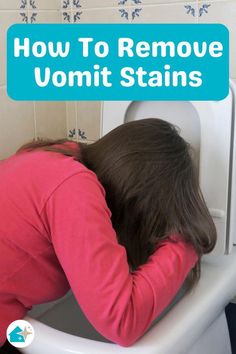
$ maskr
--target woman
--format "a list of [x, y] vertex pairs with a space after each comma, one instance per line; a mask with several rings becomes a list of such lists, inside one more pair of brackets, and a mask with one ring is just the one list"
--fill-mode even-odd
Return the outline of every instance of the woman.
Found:
[[89, 320], [98, 331], [110, 340], [123, 346], [132, 345], [147, 329], [155, 318], [165, 309], [186, 279], [190, 290], [200, 277], [200, 259], [202, 254], [212, 251], [216, 241], [215, 228], [199, 189], [198, 180], [188, 144], [180, 137], [174, 126], [159, 119], [145, 119], [121, 125], [93, 144], [87, 145], [64, 140], [35, 142], [23, 146], [16, 154], [0, 163], [0, 243], [1, 247], [0, 272], [2, 281], [0, 287], [0, 342], [4, 344], [6, 327], [13, 321], [22, 318], [33, 305], [54, 300], [64, 295], [71, 288], [79, 304]]

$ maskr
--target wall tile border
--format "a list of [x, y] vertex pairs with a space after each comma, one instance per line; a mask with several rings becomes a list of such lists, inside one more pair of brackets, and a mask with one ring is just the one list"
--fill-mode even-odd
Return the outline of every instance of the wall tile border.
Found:
[[[174, 0], [170, 2], [165, 2], [165, 0], [160, 1], [160, 3], [155, 1], [148, 3], [142, 2], [145, 0], [115, 0], [110, 7], [111, 8], [115, 9], [116, 7], [122, 21], [127, 22], [133, 22], [137, 18], [142, 18], [142, 13], [144, 8], [149, 6], [152, 4], [154, 6], [159, 6], [177, 4]], [[79, 23], [83, 15], [84, 10], [88, 9], [85, 4], [87, 3], [82, 0], [61, 0], [61, 4], [60, 8], [53, 9], [62, 12], [62, 23]], [[19, 0], [19, 7], [21, 19], [21, 22], [26, 23], [36, 23], [37, 21], [38, 12], [43, 10], [43, 8], [39, 10], [38, 2], [41, 0]], [[212, 5], [219, 0], [213, 0], [215, 1], [210, 3], [206, 1], [200, 4], [199, 5], [199, 0], [188, 1], [188, 2], [183, 4], [183, 10], [187, 15], [199, 18], [208, 14]], [[108, 8], [107, 3], [104, 3], [104, 6], [99, 7], [100, 10]], [[97, 8], [94, 2], [94, 7], [90, 5], [90, 9]], [[220, 0], [222, 1], [227, 1], [225, 0]]]

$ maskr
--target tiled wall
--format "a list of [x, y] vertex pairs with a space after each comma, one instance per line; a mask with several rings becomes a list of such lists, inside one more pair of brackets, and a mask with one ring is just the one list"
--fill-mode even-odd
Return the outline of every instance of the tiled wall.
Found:
[[5, 36], [8, 26], [14, 23], [66, 23], [169, 23], [204, 23], [208, 22], [223, 23], [228, 26], [231, 36], [231, 77], [236, 79], [236, 0], [156, 0], [0, 0], [0, 159], [5, 157], [14, 152], [20, 145], [33, 138], [41, 137], [56, 138], [67, 136], [76, 140], [93, 141], [99, 138], [101, 102], [16, 102], [8, 98], [6, 93], [5, 60]]

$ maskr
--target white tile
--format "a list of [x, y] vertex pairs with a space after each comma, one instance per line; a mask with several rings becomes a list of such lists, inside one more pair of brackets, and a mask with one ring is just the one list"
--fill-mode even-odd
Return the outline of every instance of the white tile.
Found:
[[61, 23], [61, 15], [60, 11], [29, 11], [28, 18], [29, 16], [29, 23], [33, 23], [31, 24], [38, 23]]
[[33, 10], [37, 10], [38, 0], [27, 0], [28, 8], [28, 9]]
[[81, 22], [81, 18], [83, 17], [83, 12], [81, 10], [73, 11], [64, 10], [61, 14], [62, 19], [62, 23], [69, 24], [77, 23]]
[[194, 3], [191, 4], [187, 3], [171, 4], [149, 6], [145, 6], [136, 14], [134, 8], [131, 15], [132, 21], [135, 23], [196, 23], [197, 19], [196, 12], [196, 8]]
[[69, 10], [65, 10], [61, 12], [61, 22], [64, 24], [71, 24], [73, 23], [71, 11]]
[[101, 106], [101, 102], [99, 101], [79, 101], [77, 104], [77, 125], [79, 132], [79, 139], [83, 141], [83, 137], [86, 137], [87, 140], [93, 141], [98, 139], [100, 134], [100, 124]]
[[4, 9], [14, 10], [18, 10], [22, 8], [26, 8], [27, 6], [27, 0], [0, 0], [0, 10], [6, 10]]
[[33, 9], [42, 10], [59, 10], [61, 7], [61, 0], [31, 0], [31, 3], [30, 0], [29, 1], [29, 9], [35, 10]]
[[70, 11], [72, 8], [72, 1], [70, 0], [61, 0], [61, 10], [64, 11], [64, 10], [66, 11]]
[[66, 103], [58, 101], [54, 102], [44, 101], [42, 102], [35, 102], [35, 106], [36, 128], [36, 136], [42, 138], [48, 138], [53, 139], [66, 138]]
[[[185, 1], [181, 0], [140, 0], [141, 2], [142, 3], [137, 5], [141, 6], [144, 5], [144, 6], [148, 4], [150, 5], [159, 4], [177, 3], [182, 3]], [[188, 3], [196, 3], [197, 0], [188, 0], [187, 4]], [[135, 0], [131, 0], [132, 4], [135, 4]]]
[[199, 18], [199, 23], [221, 23], [227, 26], [229, 30], [230, 34], [230, 77], [236, 77], [236, 28], [235, 24], [236, 14], [236, 1], [232, 0], [230, 1], [221, 1], [213, 2], [199, 1], [199, 10], [205, 3], [211, 6], [206, 9], [208, 13], [204, 12]]
[[9, 98], [8, 97], [4, 88], [0, 88], [0, 159], [5, 158], [10, 155], [14, 153], [20, 146], [26, 143], [34, 138], [33, 103], [24, 101], [25, 102], [14, 101]]
[[125, 15], [123, 15], [122, 10], [126, 11], [128, 14], [128, 9], [126, 8], [114, 8], [112, 9], [106, 8], [102, 9], [96, 9], [86, 10], [82, 11], [81, 19], [80, 23], [125, 23], [129, 22]]
[[22, 23], [22, 17], [20, 12], [11, 11], [0, 11], [0, 63], [0, 86], [5, 85], [6, 81], [6, 76], [5, 72], [6, 68], [6, 34], [7, 30], [12, 24], [17, 23]]
[[[83, 8], [91, 8], [108, 7], [112, 7], [123, 6], [118, 4], [121, 3], [122, 0], [80, 0], [79, 3], [82, 7]], [[129, 5], [129, 0], [123, 0], [125, 6]], [[74, 0], [76, 2], [79, 0]], [[72, 0], [71, 0], [72, 3], [74, 1]]]
[[73, 101], [70, 101], [66, 102], [67, 121], [67, 137], [76, 141], [78, 141], [78, 137], [77, 118], [77, 102]]
[[20, 10], [27, 9], [34, 10], [41, 9], [45, 10], [46, 9], [59, 10], [61, 6], [61, 0], [0, 0], [0, 10], [7, 10], [5, 9], [14, 10]]

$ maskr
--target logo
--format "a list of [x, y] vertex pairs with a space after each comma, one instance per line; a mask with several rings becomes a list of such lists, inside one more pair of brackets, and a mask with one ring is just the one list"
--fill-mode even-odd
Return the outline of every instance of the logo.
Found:
[[18, 320], [13, 322], [8, 326], [7, 331], [7, 338], [10, 344], [13, 346], [17, 348], [24, 348], [28, 346], [32, 343], [33, 340], [35, 335], [34, 330], [31, 324], [28, 322], [24, 320]]

